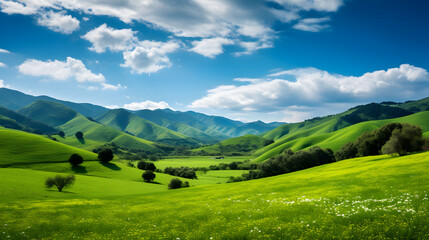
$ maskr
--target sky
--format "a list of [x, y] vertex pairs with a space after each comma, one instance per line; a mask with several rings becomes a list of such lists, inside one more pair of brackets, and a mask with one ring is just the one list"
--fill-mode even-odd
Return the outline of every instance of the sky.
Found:
[[170, 0], [111, 1], [107, 0], [0, 0], [0, 86], [18, 90], [33, 95], [46, 95], [64, 100], [91, 103], [112, 108], [125, 108], [130, 110], [168, 108], [179, 111], [193, 111], [222, 116], [246, 122], [261, 120], [267, 122], [296, 122], [315, 117], [339, 113], [357, 105], [373, 102], [415, 100], [429, 96], [429, 2], [425, 0]]

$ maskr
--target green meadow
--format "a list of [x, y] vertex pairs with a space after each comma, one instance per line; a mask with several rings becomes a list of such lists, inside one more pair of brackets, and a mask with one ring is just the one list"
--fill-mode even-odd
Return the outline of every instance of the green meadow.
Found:
[[[57, 163], [45, 163], [53, 166], [43, 169], [39, 163], [30, 168], [0, 168], [0, 189], [3, 202], [0, 206], [0, 238], [23, 239], [337, 239], [425, 239], [429, 238], [428, 189], [429, 152], [400, 157], [394, 157], [385, 155], [346, 160], [284, 175], [237, 183], [201, 185], [183, 189], [170, 190], [163, 184], [146, 183], [124, 175], [131, 175], [133, 168], [127, 169], [118, 162], [111, 162], [122, 168], [116, 172], [127, 171], [122, 175], [97, 173], [91, 176], [92, 171], [97, 172], [97, 162], [83, 162], [83, 166], [88, 165], [88, 174], [77, 174], [75, 186], [62, 192], [44, 188], [43, 184], [46, 177], [54, 175], [53, 171], [63, 171]], [[212, 177], [225, 174], [220, 171], [209, 171]]]

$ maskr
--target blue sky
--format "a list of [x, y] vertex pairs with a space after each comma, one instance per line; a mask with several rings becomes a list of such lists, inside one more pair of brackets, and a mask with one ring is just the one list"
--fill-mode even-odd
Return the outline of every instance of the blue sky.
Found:
[[395, 0], [228, 0], [129, 1], [89, 0], [85, 1], [57, 0], [22, 0], [18, 1], [0, 0], [0, 85], [35, 95], [45, 95], [77, 102], [88, 102], [104, 106], [137, 109], [171, 108], [182, 111], [191, 110], [246, 121], [260, 120], [294, 122], [317, 116], [338, 113], [358, 104], [391, 100], [400, 101], [429, 97], [429, 2], [422, 0], [399, 1]]

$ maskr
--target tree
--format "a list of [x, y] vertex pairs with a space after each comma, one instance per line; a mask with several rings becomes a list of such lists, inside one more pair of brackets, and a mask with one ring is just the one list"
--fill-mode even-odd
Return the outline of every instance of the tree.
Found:
[[98, 153], [98, 159], [103, 162], [107, 162], [111, 161], [114, 157], [113, 152], [110, 148], [105, 148], [107, 149], [104, 149], [99, 152]]
[[173, 178], [168, 185], [168, 189], [177, 189], [182, 187], [182, 182], [181, 180], [177, 178]]
[[156, 176], [154, 172], [149, 170], [147, 170], [142, 174], [142, 179], [143, 177], [144, 181], [149, 182], [155, 179]]
[[382, 154], [390, 154], [397, 153], [401, 156], [405, 155], [409, 152], [419, 151], [422, 150], [422, 145], [423, 147], [424, 141], [422, 135], [422, 129], [417, 126], [403, 123], [401, 129], [394, 129], [390, 138], [382, 148]]
[[59, 131], [58, 134], [60, 137], [64, 138], [65, 137], [65, 133], [63, 131]]
[[71, 155], [69, 159], [70, 164], [74, 166], [76, 166], [83, 163], [83, 157], [76, 153], [75, 153]]
[[156, 169], [156, 167], [154, 163], [142, 161], [139, 161], [137, 165], [137, 169], [138, 168], [142, 170], [146, 170], [155, 171]]
[[55, 177], [51, 177], [47, 178], [45, 184], [47, 188], [52, 188], [50, 187], [56, 186], [60, 192], [61, 192], [63, 188], [65, 188], [69, 187], [74, 184], [75, 180], [75, 176], [74, 175], [70, 175], [66, 176], [56, 175]]
[[75, 133], [76, 138], [80, 140], [83, 140], [83, 132], [79, 131]]

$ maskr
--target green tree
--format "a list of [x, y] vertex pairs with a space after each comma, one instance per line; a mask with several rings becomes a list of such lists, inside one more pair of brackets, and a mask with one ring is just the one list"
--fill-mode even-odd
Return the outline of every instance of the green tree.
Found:
[[65, 133], [63, 131], [59, 131], [58, 134], [60, 137], [64, 138], [65, 137]]
[[382, 148], [382, 154], [391, 154], [396, 153], [401, 156], [405, 155], [409, 152], [419, 151], [422, 150], [422, 145], [423, 147], [424, 141], [422, 135], [422, 129], [417, 126], [403, 123], [401, 129], [394, 129], [390, 138]]
[[177, 178], [173, 178], [168, 185], [168, 189], [177, 189], [182, 187], [182, 182], [181, 180]]
[[107, 162], [111, 161], [114, 157], [113, 152], [110, 148], [105, 148], [107, 149], [104, 149], [99, 152], [98, 153], [98, 159], [103, 162]]
[[75, 176], [74, 175], [70, 175], [66, 176], [56, 175], [55, 177], [51, 177], [47, 178], [45, 184], [47, 188], [51, 188], [54, 186], [56, 186], [59, 191], [61, 192], [63, 188], [65, 188], [69, 187], [74, 184], [75, 180]]
[[75, 137], [80, 140], [84, 139], [83, 138], [83, 132], [79, 131], [75, 133]]
[[149, 182], [155, 179], [156, 176], [154, 172], [149, 170], [147, 170], [142, 174], [142, 179], [143, 177], [144, 181]]
[[75, 153], [71, 155], [69, 159], [70, 164], [74, 166], [76, 166], [83, 163], [83, 157], [76, 153]]

